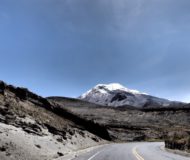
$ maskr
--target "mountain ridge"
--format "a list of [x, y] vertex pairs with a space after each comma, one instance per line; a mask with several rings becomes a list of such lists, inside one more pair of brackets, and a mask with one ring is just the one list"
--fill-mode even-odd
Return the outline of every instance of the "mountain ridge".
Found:
[[135, 90], [129, 89], [118, 83], [112, 83], [108, 84], [99, 84], [94, 87], [86, 92], [80, 96], [79, 95], [79, 99], [93, 103], [100, 105], [107, 106], [111, 106], [116, 107], [130, 105], [128, 106], [133, 106], [139, 108], [149, 108], [150, 106], [153, 107], [168, 107], [177, 105], [178, 107], [186, 104], [187, 103], [182, 102], [174, 101], [167, 100], [169, 99], [160, 98]]

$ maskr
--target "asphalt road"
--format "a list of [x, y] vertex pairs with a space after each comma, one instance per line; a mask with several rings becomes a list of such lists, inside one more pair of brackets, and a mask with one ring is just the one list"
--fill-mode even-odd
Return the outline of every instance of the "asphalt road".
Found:
[[74, 160], [190, 160], [190, 157], [181, 156], [179, 155], [168, 152], [163, 149], [164, 143], [159, 142], [153, 143], [145, 142], [141, 142], [143, 143], [131, 143], [115, 144], [111, 144], [97, 149], [85, 154], [75, 158]]

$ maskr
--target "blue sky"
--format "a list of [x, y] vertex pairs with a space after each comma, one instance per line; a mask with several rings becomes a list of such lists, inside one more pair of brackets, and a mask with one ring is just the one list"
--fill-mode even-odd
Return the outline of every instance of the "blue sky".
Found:
[[27, 87], [31, 90], [43, 96], [47, 96], [56, 95], [61, 96], [76, 97], [90, 88], [99, 83], [105, 83], [118, 82], [129, 88], [136, 89], [156, 96], [168, 98], [173, 100], [190, 101], [190, 38], [190, 0], [92, 0], [0, 0], [0, 54], [1, 58], [0, 69], [0, 79], [15, 85]]

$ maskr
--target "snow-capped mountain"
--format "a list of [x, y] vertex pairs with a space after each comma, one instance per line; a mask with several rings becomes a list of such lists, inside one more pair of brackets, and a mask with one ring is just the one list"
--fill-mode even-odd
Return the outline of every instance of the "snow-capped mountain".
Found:
[[95, 103], [100, 105], [117, 107], [120, 106], [125, 106], [127, 105], [139, 108], [158, 107], [169, 107], [172, 105], [174, 106], [179, 105], [183, 106], [182, 105], [184, 104], [180, 102], [176, 102], [161, 98], [159, 98], [149, 95], [145, 93], [140, 92], [136, 90], [132, 90], [125, 87], [120, 84], [116, 83], [112, 83], [110, 84], [100, 84], [96, 85], [96, 86], [80, 96], [79, 99], [90, 102]]

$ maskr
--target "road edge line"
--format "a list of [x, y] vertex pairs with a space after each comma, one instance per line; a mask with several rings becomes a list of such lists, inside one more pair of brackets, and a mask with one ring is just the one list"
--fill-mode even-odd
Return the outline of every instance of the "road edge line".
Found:
[[88, 160], [91, 160], [99, 154], [102, 152], [100, 151], [98, 151], [98, 152], [91, 156]]

